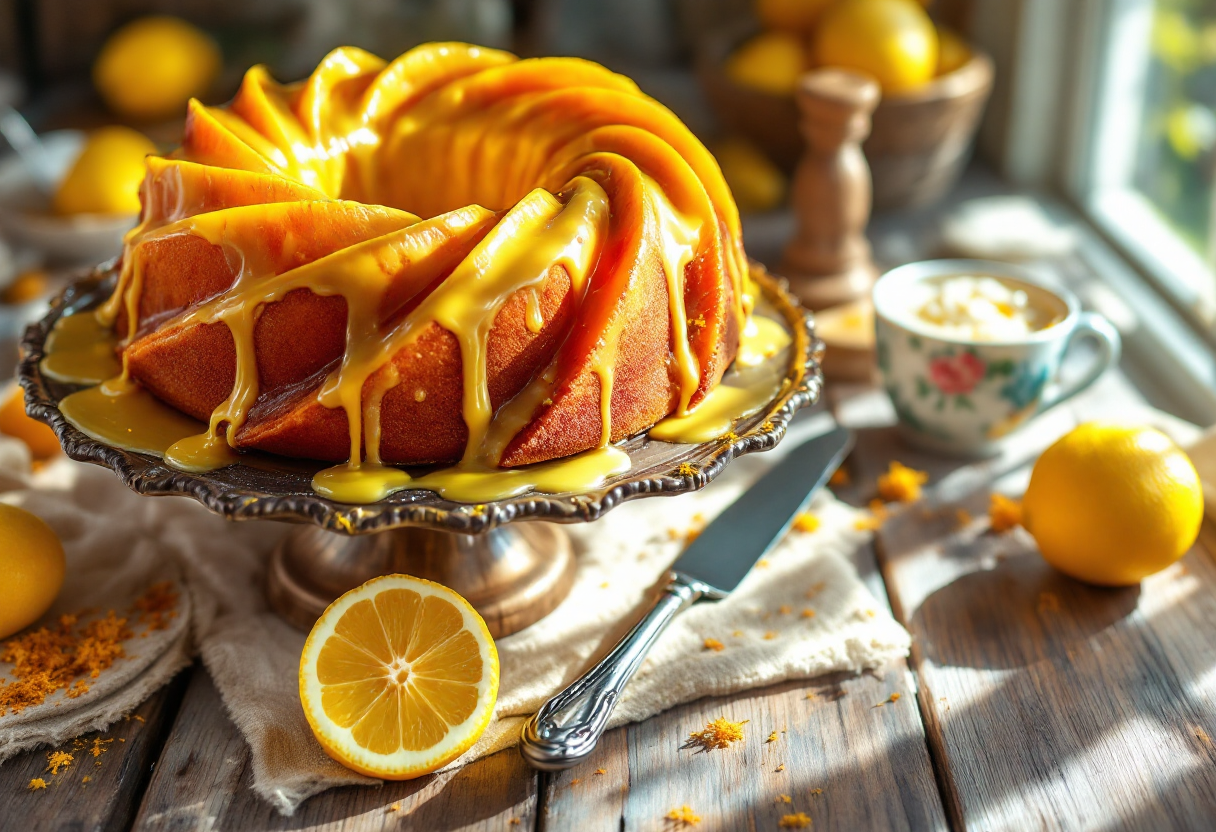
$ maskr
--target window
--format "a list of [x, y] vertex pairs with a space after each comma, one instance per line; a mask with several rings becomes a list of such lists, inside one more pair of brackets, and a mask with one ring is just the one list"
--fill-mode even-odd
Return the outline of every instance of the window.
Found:
[[1183, 311], [1210, 333], [1216, 333], [1216, 0], [1110, 0], [1090, 4], [1078, 22], [1090, 39], [1089, 49], [1081, 49], [1081, 70], [1089, 63], [1089, 88], [1078, 90], [1079, 152], [1074, 164], [1073, 195], [1095, 223], [1115, 240]]

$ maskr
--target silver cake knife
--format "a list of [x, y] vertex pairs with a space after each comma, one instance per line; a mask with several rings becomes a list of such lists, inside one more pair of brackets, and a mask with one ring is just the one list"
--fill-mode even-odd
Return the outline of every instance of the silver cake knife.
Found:
[[555, 771], [570, 768], [590, 755], [606, 727], [619, 696], [657, 640], [676, 615], [700, 599], [719, 600], [730, 594], [750, 570], [786, 533], [795, 515], [802, 510], [842, 461], [853, 441], [849, 430], [838, 427], [795, 448], [717, 518], [697, 538], [672, 565], [663, 589], [650, 610], [599, 663], [548, 702], [523, 725], [520, 749], [524, 758], [537, 769]]

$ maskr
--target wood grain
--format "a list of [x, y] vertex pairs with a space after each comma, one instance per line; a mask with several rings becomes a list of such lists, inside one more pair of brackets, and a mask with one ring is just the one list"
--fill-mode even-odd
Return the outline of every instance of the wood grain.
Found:
[[133, 828], [137, 830], [242, 829], [343, 830], [347, 832], [370, 830], [475, 830], [532, 829], [535, 823], [536, 776], [514, 751], [506, 751], [457, 770], [377, 787], [349, 787], [330, 790], [307, 801], [292, 817], [283, 817], [251, 790], [251, 766], [248, 746], [225, 712], [221, 700], [209, 676], [200, 668], [193, 676], [163, 756], [148, 787]]
[[[590, 760], [571, 771], [547, 777], [540, 830], [650, 830], [660, 828], [670, 810], [688, 804], [702, 819], [697, 830], [775, 829], [783, 815], [805, 811], [817, 829], [842, 830], [874, 829], [924, 830], [945, 828], [945, 820], [927, 753], [910, 674], [901, 661], [874, 675], [833, 674], [807, 683], [787, 683], [731, 697], [703, 699], [608, 734]], [[721, 715], [735, 721], [747, 719], [744, 740], [727, 749], [704, 751], [682, 747], [689, 734]], [[779, 732], [776, 742], [765, 742], [772, 731]]]
[[[914, 635], [912, 661], [920, 682], [918, 695], [952, 825], [959, 829], [1208, 829], [1216, 827], [1216, 576], [1216, 531], [1206, 525], [1200, 543], [1181, 563], [1131, 589], [1099, 589], [1076, 582], [1047, 566], [1024, 530], [997, 536], [986, 530], [987, 495], [994, 487], [1009, 491], [1021, 488], [1039, 450], [1082, 418], [1122, 414], [1141, 406], [1126, 386], [1121, 398], [1109, 383], [1090, 400], [1051, 413], [1016, 440], [1002, 458], [967, 465], [924, 456], [899, 444], [890, 429], [866, 430], [852, 459], [858, 478], [870, 482], [894, 458], [934, 475], [925, 500], [895, 513], [878, 535], [880, 559], [895, 613]], [[976, 519], [960, 524], [959, 508]]]
[[[183, 673], [138, 707], [129, 718], [118, 721], [106, 731], [88, 733], [54, 748], [33, 749], [6, 762], [0, 769], [0, 830], [42, 830], [55, 829], [106, 832], [129, 828], [136, 806], [163, 746], [165, 737], [181, 699], [188, 673]], [[48, 769], [48, 753], [55, 750], [71, 752], [74, 758], [69, 766], [53, 776]], [[48, 784], [45, 790], [30, 790], [29, 782], [40, 777]], [[92, 754], [95, 740], [101, 740], [99, 757]]]

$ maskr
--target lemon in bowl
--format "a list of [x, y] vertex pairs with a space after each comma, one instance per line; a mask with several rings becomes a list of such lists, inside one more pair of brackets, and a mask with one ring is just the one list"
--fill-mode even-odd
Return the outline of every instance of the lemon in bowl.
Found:
[[1197, 538], [1203, 515], [1203, 497], [1199, 477], [1189, 458], [1169, 437], [1154, 428], [1092, 421], [1079, 426], [1051, 446], [1037, 460], [1023, 501], [1024, 525], [1034, 538], [1043, 557], [1055, 568], [1086, 583], [1108, 586], [1130, 586], [1165, 568], [1183, 556]]
[[921, 4], [912, 0], [842, 0], [826, 10], [811, 39], [811, 56], [816, 65], [851, 69], [871, 76], [877, 80], [885, 94], [908, 92], [934, 79], [937, 70], [939, 45], [936, 27]]
[[94, 85], [110, 108], [121, 115], [138, 120], [154, 120], [181, 116], [190, 98], [202, 96], [215, 80], [221, 68], [220, 49], [207, 34], [184, 20], [168, 16], [152, 16], [135, 20], [116, 31], [104, 44], [93, 67]]
[[93, 214], [114, 215], [135, 215], [140, 211], [139, 188], [145, 175], [145, 157], [156, 152], [156, 146], [143, 134], [126, 127], [109, 125], [90, 134], [80, 154], [56, 189], [53, 201], [54, 211], [61, 215]]
[[11, 505], [0, 503], [0, 639], [8, 637], [38, 620], [50, 607], [61, 589], [65, 573], [65, 557], [63, 547], [56, 535], [46, 523], [32, 513]]
[[726, 61], [724, 70], [728, 78], [738, 85], [776, 96], [792, 96], [796, 88], [798, 79], [808, 68], [807, 55], [801, 38], [795, 34], [783, 31], [770, 31], [758, 34], [740, 46]]

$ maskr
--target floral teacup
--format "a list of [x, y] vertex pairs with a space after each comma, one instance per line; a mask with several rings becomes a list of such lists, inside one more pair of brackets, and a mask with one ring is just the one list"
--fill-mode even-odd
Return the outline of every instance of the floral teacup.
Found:
[[[905, 435], [913, 443], [935, 451], [968, 456], [986, 456], [998, 451], [999, 440], [1034, 416], [1087, 388], [1118, 360], [1121, 346], [1117, 330], [1102, 316], [1081, 311], [1079, 301], [1070, 291], [1046, 287], [1024, 269], [1002, 263], [972, 260], [939, 260], [913, 263], [889, 271], [874, 285], [877, 364]], [[956, 276], [994, 277], [1007, 287], [1024, 292], [1030, 304], [1046, 321], [1046, 325], [1018, 337], [990, 341], [959, 337], [922, 320], [912, 307], [921, 282]], [[1093, 338], [1100, 351], [1082, 377], [1064, 384], [1058, 381], [1061, 360], [1075, 338]]]

